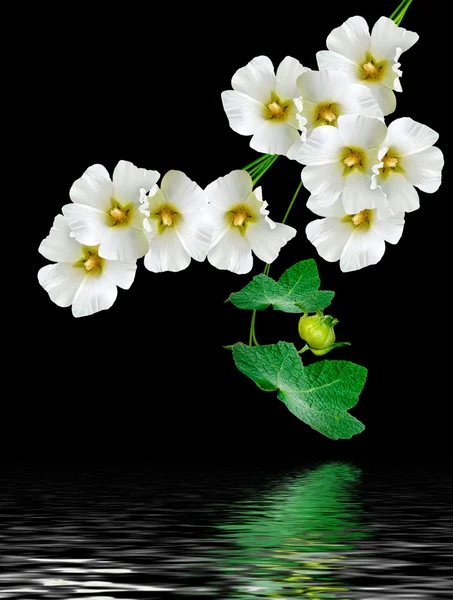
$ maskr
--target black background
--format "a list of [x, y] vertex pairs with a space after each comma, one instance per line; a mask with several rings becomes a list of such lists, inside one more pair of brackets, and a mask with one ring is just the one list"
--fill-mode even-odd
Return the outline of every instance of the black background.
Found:
[[[71, 456], [106, 457], [139, 456], [151, 462], [195, 454], [214, 461], [225, 455], [249, 458], [265, 455], [320, 456], [440, 453], [449, 447], [449, 352], [451, 336], [451, 314], [446, 287], [451, 274], [448, 163], [441, 188], [435, 195], [421, 194], [421, 209], [408, 215], [402, 239], [396, 246], [388, 245], [380, 263], [354, 273], [341, 273], [338, 263], [326, 263], [307, 240], [303, 229], [314, 217], [304, 205], [309, 194], [303, 189], [287, 223], [299, 230], [270, 269], [275, 278], [296, 261], [313, 257], [317, 261], [322, 287], [337, 293], [328, 312], [338, 318], [337, 339], [353, 343], [326, 358], [351, 360], [369, 368], [368, 381], [352, 413], [366, 424], [366, 431], [351, 440], [331, 442], [296, 419], [274, 395], [264, 393], [234, 368], [231, 353], [221, 347], [248, 338], [250, 314], [223, 302], [231, 293], [240, 289], [265, 266], [256, 259], [251, 274], [240, 276], [193, 261], [184, 272], [156, 274], [146, 271], [140, 259], [134, 286], [128, 291], [120, 290], [112, 309], [80, 319], [52, 303], [37, 281], [36, 272], [48, 262], [36, 251], [63, 205], [69, 201], [69, 187], [91, 164], [102, 163], [111, 173], [120, 158], [164, 174], [170, 169], [182, 170], [202, 187], [257, 158], [247, 138], [230, 130], [219, 94], [229, 88], [234, 72], [260, 53], [269, 56], [276, 67], [289, 54], [315, 70], [317, 50], [323, 50], [329, 32], [357, 13], [371, 24], [394, 10], [395, 2], [372, 4], [354, 2], [310, 5], [215, 4], [208, 9], [189, 2], [182, 7], [126, 4], [119, 8], [68, 8], [58, 16], [41, 8], [36, 15], [36, 33], [29, 51], [27, 155], [35, 172], [21, 186], [30, 194], [26, 259], [20, 273], [21, 293], [4, 377], [10, 384], [3, 400], [3, 456], [41, 457], [50, 463]], [[386, 121], [407, 115], [439, 131], [438, 146], [446, 153], [450, 108], [443, 88], [444, 70], [439, 22], [423, 0], [414, 0], [401, 25], [421, 35], [415, 46], [401, 56], [403, 93], [397, 95], [397, 110]], [[273, 219], [280, 221], [299, 181], [301, 165], [281, 157], [260, 182]], [[257, 337], [261, 344], [292, 340], [298, 347], [297, 316], [270, 311], [257, 314]], [[304, 353], [305, 363], [315, 359]]]

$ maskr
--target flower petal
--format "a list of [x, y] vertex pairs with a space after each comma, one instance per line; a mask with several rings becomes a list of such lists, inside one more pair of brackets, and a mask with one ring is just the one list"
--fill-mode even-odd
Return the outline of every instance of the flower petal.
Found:
[[410, 183], [426, 193], [432, 193], [438, 190], [441, 183], [441, 173], [444, 163], [444, 159], [442, 151], [436, 147], [431, 147], [418, 153], [405, 156], [401, 163], [405, 171], [405, 174]]
[[273, 65], [270, 59], [265, 56], [258, 56], [251, 61], [244, 67], [240, 68], [234, 75], [231, 82], [234, 90], [252, 97], [262, 103], [270, 103], [271, 91], [275, 90], [276, 84], [276, 79]]
[[49, 260], [57, 262], [64, 262], [72, 264], [83, 258], [83, 252], [79, 243], [72, 237], [70, 237], [70, 229], [63, 215], [57, 215], [54, 220], [52, 227], [49, 234], [41, 243], [38, 250], [43, 256]]
[[225, 211], [229, 210], [232, 206], [245, 201], [252, 191], [252, 180], [249, 174], [243, 170], [235, 170], [224, 176], [217, 179], [206, 187], [205, 190], [209, 201], [212, 205]]
[[102, 239], [99, 248], [99, 256], [111, 260], [122, 260], [132, 262], [144, 256], [148, 250], [149, 246], [148, 239], [144, 232], [127, 226], [114, 226], [109, 229]]
[[341, 157], [341, 150], [345, 144], [339, 131], [336, 127], [323, 126], [315, 129], [307, 140], [302, 146], [296, 158], [296, 160], [302, 164], [311, 165], [324, 165], [331, 163], [338, 162]]
[[91, 276], [87, 273], [82, 282], [75, 295], [72, 305], [72, 312], [74, 317], [88, 316], [97, 312], [110, 308], [116, 299], [117, 295], [117, 287], [110, 278], [102, 274]]
[[297, 80], [297, 90], [303, 100], [304, 108], [307, 101], [316, 104], [324, 102], [336, 102], [342, 94], [344, 89], [348, 85], [349, 80], [345, 74], [339, 71], [329, 70], [321, 71], [308, 71], [299, 76]]
[[210, 249], [207, 256], [209, 263], [219, 269], [231, 271], [238, 274], [244, 274], [249, 272], [252, 268], [253, 264], [253, 260], [251, 248], [246, 236], [241, 235], [240, 231], [235, 227], [230, 227], [220, 239], [217, 244]]
[[324, 165], [307, 165], [302, 171], [302, 180], [304, 185], [319, 202], [321, 204], [325, 206], [332, 205], [338, 198], [342, 192], [344, 187], [345, 181], [343, 174], [343, 169], [340, 162], [337, 162]]
[[140, 189], [143, 188], [148, 191], [157, 183], [160, 175], [157, 171], [146, 170], [142, 168], [137, 167], [129, 161], [120, 160], [115, 168], [113, 175], [114, 195], [115, 199], [122, 203], [126, 204], [134, 201], [138, 203], [140, 195]]
[[343, 55], [356, 63], [360, 64], [365, 59], [366, 53], [369, 49], [371, 40], [368, 24], [364, 18], [360, 16], [353, 16], [345, 21], [341, 26], [336, 28], [328, 35], [326, 43], [329, 50]]
[[174, 170], [170, 170], [164, 176], [161, 183], [161, 190], [167, 201], [181, 211], [182, 214], [185, 215], [190, 212], [199, 211], [206, 207], [208, 202], [206, 194], [198, 184], [193, 181], [182, 172]]
[[211, 235], [209, 225], [203, 214], [204, 210], [197, 213], [185, 215], [181, 222], [175, 228], [177, 236], [181, 244], [191, 257], [200, 262], [205, 260], [211, 243]]
[[402, 212], [411, 212], [418, 209], [420, 205], [418, 193], [412, 184], [408, 180], [404, 174], [395, 172], [396, 173], [390, 173], [386, 179], [378, 178], [378, 184], [386, 195], [390, 211], [394, 214]]
[[242, 135], [252, 135], [262, 124], [264, 119], [263, 114], [264, 107], [262, 103], [243, 93], [235, 91], [224, 91], [221, 95], [223, 106], [229, 121], [230, 128]]
[[365, 209], [380, 208], [387, 206], [387, 200], [382, 190], [378, 187], [374, 189], [370, 189], [371, 183], [371, 176], [357, 171], [347, 174], [343, 191], [342, 198], [344, 209], [347, 214], [355, 214]]
[[284, 121], [272, 120], [264, 121], [260, 128], [254, 134], [250, 142], [250, 147], [259, 152], [270, 154], [286, 154], [292, 145], [301, 136], [296, 129], [289, 125]]
[[371, 228], [379, 237], [392, 244], [396, 244], [400, 239], [402, 235], [404, 226], [404, 213], [400, 213], [385, 219], [381, 219], [376, 216], [371, 220]]
[[75, 238], [79, 243], [90, 246], [99, 244], [111, 228], [108, 217], [106, 212], [87, 205], [72, 203], [74, 204], [68, 204], [62, 207], [62, 211], [71, 230], [71, 236]]
[[40, 284], [48, 293], [51, 300], [60, 307], [66, 307], [71, 305], [78, 289], [81, 284], [86, 273], [84, 269], [75, 267], [67, 263], [61, 263], [51, 264], [41, 268], [38, 273], [38, 280]]
[[113, 185], [108, 172], [101, 164], [96, 164], [89, 167], [79, 179], [75, 181], [71, 188], [69, 193], [71, 200], [75, 203], [86, 205], [102, 210], [106, 210], [111, 204], [110, 200], [113, 190]]
[[358, 76], [358, 64], [340, 53], [328, 51], [318, 51], [316, 56], [318, 67], [321, 71], [326, 70], [337, 70], [345, 74], [351, 82], [356, 81]]
[[366, 85], [373, 95], [382, 111], [383, 115], [386, 116], [394, 112], [396, 107], [396, 97], [394, 92], [386, 86], [379, 83], [373, 83], [368, 84], [365, 80], [362, 84]]
[[278, 256], [281, 248], [289, 241], [294, 238], [297, 232], [295, 228], [279, 223], [275, 223], [275, 227], [271, 229], [269, 225], [263, 218], [259, 220], [248, 224], [246, 234], [253, 253], [262, 261], [268, 263], [272, 263]]
[[346, 213], [343, 206], [342, 198], [340, 195], [338, 198], [332, 205], [327, 206], [319, 204], [315, 196], [311, 195], [308, 200], [306, 204], [307, 208], [319, 216], [326, 217], [335, 217], [341, 219], [346, 216]]
[[402, 52], [406, 51], [416, 43], [419, 38], [418, 34], [405, 29], [397, 25], [389, 18], [382, 16], [378, 20], [373, 27], [371, 34], [371, 41], [370, 52], [377, 61], [384, 59], [395, 60], [395, 52], [398, 47]]
[[376, 99], [371, 92], [370, 88], [361, 84], [354, 84], [350, 83], [345, 89], [342, 101], [343, 114], [357, 113], [365, 117], [371, 117], [384, 121], [383, 113]]
[[382, 257], [385, 251], [385, 242], [372, 228], [364, 229], [358, 227], [353, 230], [352, 234], [346, 243], [340, 258], [340, 267], [341, 271], [346, 272], [354, 271], [377, 263]]
[[407, 156], [423, 151], [435, 144], [439, 137], [438, 133], [429, 127], [413, 120], [408, 117], [404, 117], [395, 120], [389, 125], [386, 139], [384, 145], [397, 150], [400, 155]]
[[111, 260], [106, 260], [103, 269], [103, 274], [109, 277], [113, 282], [116, 285], [123, 289], [129, 289], [133, 283], [136, 273], [137, 266], [135, 262]]
[[310, 69], [305, 67], [296, 59], [289, 56], [286, 56], [279, 66], [276, 73], [276, 92], [280, 99], [283, 101], [293, 98], [300, 96], [299, 95], [296, 84], [298, 77]]
[[387, 133], [387, 128], [383, 122], [377, 119], [355, 114], [349, 114], [338, 117], [338, 128], [341, 133], [344, 142], [343, 146], [357, 147], [364, 149], [377, 148], [383, 141]]
[[191, 261], [191, 257], [181, 243], [174, 228], [167, 228], [163, 233], [152, 238], [149, 242], [149, 249], [144, 258], [144, 264], [147, 269], [152, 272], [163, 272], [167, 271], [178, 272], [188, 267]]
[[334, 262], [340, 259], [342, 251], [353, 231], [350, 223], [344, 222], [339, 219], [333, 218], [326, 218], [313, 221], [307, 224], [306, 233], [308, 239], [316, 248], [320, 256], [329, 262]]

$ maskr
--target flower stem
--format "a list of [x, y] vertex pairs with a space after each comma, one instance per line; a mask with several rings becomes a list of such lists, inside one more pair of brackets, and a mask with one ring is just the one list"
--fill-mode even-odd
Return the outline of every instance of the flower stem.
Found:
[[273, 155], [266, 154], [263, 154], [253, 161], [248, 164], [241, 169], [244, 170], [249, 170], [250, 168], [251, 167], [268, 159], [268, 158]]
[[400, 25], [401, 22], [406, 12], [413, 0], [403, 0], [400, 4], [395, 10], [390, 17], [395, 23], [396, 25]]
[[256, 310], [253, 310], [252, 315], [250, 330], [249, 335], [249, 346], [252, 346], [252, 344], [259, 345], [256, 338], [255, 333], [255, 328]]
[[284, 216], [281, 222], [283, 224], [285, 223], [288, 216], [297, 197], [303, 184], [302, 180], [301, 180], [296, 190], [292, 199]]
[[262, 168], [257, 175], [254, 175], [252, 179], [252, 185], [255, 186], [258, 181], [266, 172], [272, 165], [277, 159], [279, 155], [278, 154], [274, 155], [265, 163]]

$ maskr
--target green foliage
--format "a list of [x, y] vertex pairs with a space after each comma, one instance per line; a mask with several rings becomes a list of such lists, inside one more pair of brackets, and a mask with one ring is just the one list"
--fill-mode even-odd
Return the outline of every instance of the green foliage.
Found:
[[324, 360], [305, 367], [293, 344], [285, 342], [275, 344], [252, 347], [239, 343], [232, 345], [233, 357], [237, 368], [256, 383], [258, 387], [267, 392], [278, 391], [277, 397], [282, 400], [293, 414], [317, 431], [332, 439], [347, 439], [363, 431], [364, 425], [346, 411], [355, 406], [366, 379], [367, 370], [363, 367], [347, 361], [334, 361]]
[[255, 276], [252, 281], [241, 290], [230, 295], [229, 299], [237, 308], [252, 310], [264, 310], [271, 304], [274, 309], [290, 313], [313, 312], [326, 308], [331, 302], [334, 295], [333, 291], [319, 291], [320, 281], [317, 267], [314, 260], [310, 259], [297, 263], [285, 271], [278, 281], [262, 274]]

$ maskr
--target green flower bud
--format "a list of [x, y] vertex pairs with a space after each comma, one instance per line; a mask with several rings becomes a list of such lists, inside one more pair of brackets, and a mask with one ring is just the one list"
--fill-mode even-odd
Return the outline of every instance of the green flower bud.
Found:
[[309, 346], [311, 350], [326, 350], [321, 354], [324, 354], [328, 351], [327, 348], [334, 344], [336, 338], [335, 336], [334, 327], [339, 321], [329, 315], [323, 315], [322, 311], [317, 311], [316, 315], [309, 316], [305, 314], [300, 318], [298, 326], [299, 335]]

